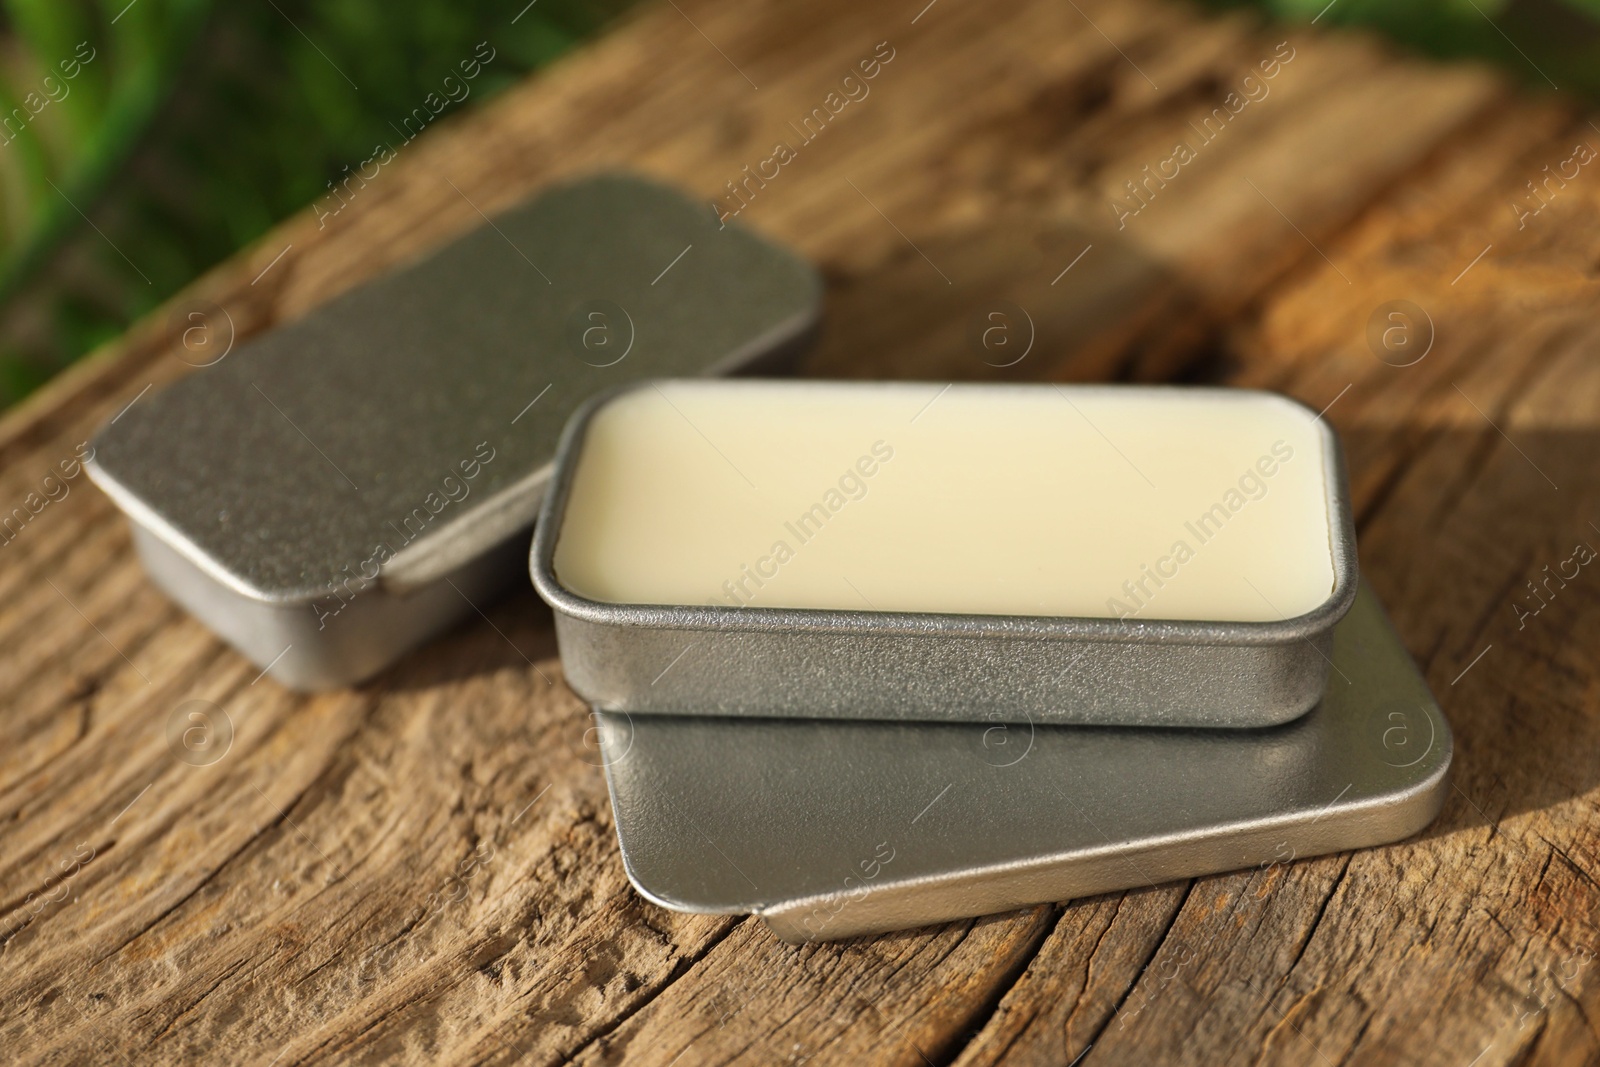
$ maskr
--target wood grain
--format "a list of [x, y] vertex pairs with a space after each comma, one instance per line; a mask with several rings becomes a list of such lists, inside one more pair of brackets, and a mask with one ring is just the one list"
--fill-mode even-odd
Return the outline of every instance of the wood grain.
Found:
[[[822, 264], [829, 319], [810, 372], [855, 377], [1202, 380], [1277, 387], [1326, 412], [1348, 443], [1363, 563], [1458, 732], [1453, 797], [1431, 830], [1395, 845], [845, 943], [784, 947], [754, 921], [677, 915], [642, 902], [624, 877], [583, 706], [562, 684], [548, 613], [525, 591], [362, 688], [305, 698], [280, 690], [145, 582], [115, 509], [79, 476], [0, 552], [0, 1048], [21, 1062], [812, 1063], [1567, 1063], [1600, 1059], [1596, 800], [1600, 779], [1600, 578], [1585, 569], [1529, 618], [1512, 607], [1582, 540], [1599, 547], [1600, 369], [1595, 362], [1600, 176], [1586, 167], [1530, 219], [1511, 208], [1527, 183], [1600, 135], [1569, 103], [1518, 99], [1486, 72], [1404, 59], [1363, 37], [1282, 29], [1155, 0], [909, 5], [821, 0], [805, 7], [687, 0], [643, 6], [599, 42], [481, 110], [430, 129], [327, 225], [298, 216], [0, 422], [0, 513], [19, 503], [107, 417], [188, 369], [172, 323], [201, 312], [216, 344], [263, 330], [428, 249], [565, 174], [625, 164], [717, 198], [884, 41], [895, 58], [739, 215]], [[1110, 204], [1283, 46], [1294, 58], [1124, 226]], [[209, 701], [233, 728], [226, 755], [201, 767], [177, 760], [166, 730], [190, 700]], [[1003, 302], [1027, 310], [1037, 333], [1027, 359], [1005, 369], [973, 340], [972, 321]], [[1369, 320], [1396, 299], [1425, 310], [1431, 347], [1410, 366], [1369, 344]]]

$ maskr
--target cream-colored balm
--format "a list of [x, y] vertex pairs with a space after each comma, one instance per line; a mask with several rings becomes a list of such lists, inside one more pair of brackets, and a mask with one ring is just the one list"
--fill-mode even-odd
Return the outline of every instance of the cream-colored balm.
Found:
[[1307, 408], [1272, 393], [1207, 388], [762, 381], [665, 381], [622, 393], [598, 409], [587, 428], [553, 558], [555, 574], [574, 593], [598, 602], [1202, 621], [1276, 621], [1308, 613], [1330, 599], [1335, 582], [1330, 511], [1330, 433]]

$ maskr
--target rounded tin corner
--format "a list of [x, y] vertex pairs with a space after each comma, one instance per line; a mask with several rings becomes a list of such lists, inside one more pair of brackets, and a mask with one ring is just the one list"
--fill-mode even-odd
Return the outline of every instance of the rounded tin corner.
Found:
[[234, 595], [265, 607], [288, 608], [311, 605], [316, 598], [295, 594], [275, 594], [255, 586], [214, 558], [99, 462], [102, 434], [97, 434], [95, 456], [83, 462], [90, 480], [107, 495], [129, 523], [136, 525], [147, 535], [156, 539], [190, 565]]
[[666, 379], [653, 377], [620, 384], [592, 395], [577, 407], [564, 426], [558, 441], [553, 461], [553, 471], [546, 485], [534, 524], [533, 536], [529, 551], [529, 575], [536, 592], [555, 610], [581, 617], [593, 615], [592, 609], [606, 607], [580, 596], [563, 585], [554, 570], [554, 553], [577, 464], [579, 448], [590, 423], [600, 409], [623, 395], [657, 385]]
[[696, 903], [650, 887], [638, 868], [636, 860], [619, 833], [618, 842], [625, 875], [633, 889], [647, 902], [671, 911], [688, 914], [711, 915], [750, 915], [762, 913], [762, 905], [720, 905]]

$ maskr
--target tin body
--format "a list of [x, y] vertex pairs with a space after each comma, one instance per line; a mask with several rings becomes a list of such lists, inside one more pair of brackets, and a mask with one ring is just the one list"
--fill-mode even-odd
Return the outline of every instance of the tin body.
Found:
[[284, 684], [304, 690], [349, 684], [369, 676], [520, 581], [531, 526], [547, 483], [562, 425], [585, 398], [621, 383], [659, 374], [696, 375], [781, 368], [808, 342], [818, 320], [821, 286], [815, 271], [791, 252], [719, 220], [704, 204], [651, 182], [628, 176], [599, 176], [552, 189], [417, 263], [351, 291], [130, 407], [98, 433], [90, 474], [129, 517], [145, 568], [157, 585]]
[[1122, 729], [1021, 724], [916, 724], [881, 722], [755, 721], [595, 712], [624, 864], [639, 893], [661, 906], [688, 912], [759, 915], [786, 942], [839, 938], [912, 927], [1235, 869], [1281, 865], [1294, 859], [1396, 841], [1425, 828], [1444, 802], [1453, 743], [1447, 722], [1370, 590], [1364, 590], [1333, 636], [1334, 675], [1325, 700], [1309, 714], [1287, 725], [1248, 731]]
[[1285, 723], [1313, 708], [1328, 684], [1332, 628], [1351, 607], [1358, 585], [1354, 531], [1341, 452], [1332, 431], [1319, 421], [1334, 586], [1328, 599], [1306, 615], [1268, 622], [1211, 622], [687, 605], [613, 604], [585, 598], [563, 584], [554, 566], [556, 547], [590, 418], [616, 393], [595, 398], [574, 417], [564, 436], [556, 473], [535, 534], [530, 569], [536, 589], [553, 608], [566, 681], [598, 709], [682, 715], [959, 721], [1249, 728]]

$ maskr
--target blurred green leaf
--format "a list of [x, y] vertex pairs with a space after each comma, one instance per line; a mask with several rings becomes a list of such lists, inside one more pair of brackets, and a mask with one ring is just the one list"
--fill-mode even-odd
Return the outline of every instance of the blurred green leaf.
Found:
[[1217, 7], [1255, 6], [1288, 20], [1315, 21], [1323, 28], [1335, 24], [1369, 26], [1422, 53], [1443, 58], [1476, 58], [1494, 61], [1531, 88], [1549, 90], [1552, 86], [1600, 100], [1600, 0], [1332, 0], [1210, 0]]
[[[0, 406], [13, 401], [86, 350], [120, 333], [136, 317], [321, 195], [385, 143], [403, 151], [407, 116], [413, 129], [485, 100], [596, 31], [629, 0], [542, 0], [524, 10], [504, 0], [269, 0], [225, 4], [202, 0], [0, 0], [0, 109], [0, 193]], [[2, 122], [48, 75], [58, 95], [8, 139]], [[467, 80], [460, 65], [486, 40], [496, 55]], [[81, 43], [94, 59], [72, 64]]]

